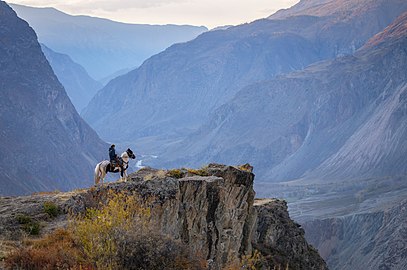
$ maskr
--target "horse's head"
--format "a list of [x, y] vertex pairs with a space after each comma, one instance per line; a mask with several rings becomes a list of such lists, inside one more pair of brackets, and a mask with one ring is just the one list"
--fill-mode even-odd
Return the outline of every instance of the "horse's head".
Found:
[[129, 157], [129, 158], [134, 159], [136, 158], [135, 154], [133, 152], [129, 147], [126, 151]]

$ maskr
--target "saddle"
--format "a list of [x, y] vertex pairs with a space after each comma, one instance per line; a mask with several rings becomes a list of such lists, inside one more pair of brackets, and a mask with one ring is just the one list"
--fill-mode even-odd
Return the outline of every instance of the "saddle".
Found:
[[123, 159], [120, 157], [119, 157], [115, 159], [110, 161], [110, 165], [112, 169], [113, 168], [122, 167], [123, 165]]

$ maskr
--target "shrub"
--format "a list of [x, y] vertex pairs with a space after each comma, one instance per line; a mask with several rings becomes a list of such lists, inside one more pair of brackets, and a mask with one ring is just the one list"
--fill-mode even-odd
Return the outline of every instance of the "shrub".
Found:
[[117, 243], [119, 237], [126, 231], [132, 231], [135, 227], [135, 223], [139, 227], [146, 227], [148, 219], [150, 215], [150, 209], [140, 204], [135, 196], [129, 196], [122, 193], [116, 194], [109, 192], [106, 204], [99, 209], [88, 209], [85, 214], [71, 218], [70, 228], [75, 240], [81, 247], [88, 261], [93, 263], [99, 269], [117, 269], [117, 256], [118, 252]]
[[246, 164], [238, 166], [238, 169], [243, 170], [241, 171], [253, 172], [253, 166], [252, 166], [248, 163], [246, 163]]
[[257, 250], [254, 250], [252, 254], [250, 255], [243, 256], [241, 262], [243, 268], [253, 270], [259, 269], [263, 269], [262, 268], [264, 262], [264, 258], [261, 253]]
[[168, 171], [167, 172], [167, 176], [172, 177], [178, 179], [183, 178], [185, 175], [186, 174], [179, 169], [173, 169]]
[[30, 218], [29, 216], [22, 214], [21, 214], [16, 217], [16, 218], [19, 224], [27, 224], [32, 222], [31, 216]]
[[9, 254], [5, 260], [5, 265], [6, 269], [27, 269], [38, 270], [43, 269], [47, 270], [56, 269], [93, 269], [84, 263], [83, 262], [83, 255], [80, 250], [75, 244], [71, 235], [67, 230], [59, 229], [41, 239], [28, 241], [26, 246], [15, 250]]
[[204, 176], [209, 176], [209, 173], [204, 169], [202, 168], [197, 170], [195, 169], [188, 169], [188, 173], [195, 175]]
[[119, 250], [117, 259], [119, 269], [124, 269], [133, 270], [142, 269], [159, 270], [164, 269], [168, 270], [177, 269], [206, 269], [206, 260], [195, 254], [191, 254], [186, 245], [179, 241], [175, 241], [169, 237], [149, 232], [142, 234], [139, 232], [134, 233], [128, 232], [123, 234], [123, 236], [118, 243]]
[[16, 218], [18, 222], [22, 227], [22, 229], [30, 235], [39, 235], [41, 227], [39, 223], [36, 221], [32, 220], [32, 218], [26, 215], [22, 214], [20, 216], [19, 214]]
[[59, 213], [59, 209], [57, 205], [55, 203], [51, 202], [44, 202], [43, 207], [44, 212], [48, 214], [50, 218], [51, 217], [57, 217]]

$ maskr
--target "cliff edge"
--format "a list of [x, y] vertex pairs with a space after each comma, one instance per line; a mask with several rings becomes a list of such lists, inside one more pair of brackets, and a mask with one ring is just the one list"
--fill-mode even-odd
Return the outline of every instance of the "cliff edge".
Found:
[[[42, 222], [42, 229], [44, 233], [58, 227], [66, 226], [68, 213], [83, 213], [86, 209], [101, 207], [110, 193], [123, 193], [145, 199], [148, 203], [151, 212], [147, 226], [152, 230], [181, 241], [194, 253], [206, 258], [208, 269], [222, 269], [231, 265], [238, 265], [244, 257], [255, 252], [260, 253], [263, 259], [260, 265], [261, 269], [326, 269], [326, 264], [315, 249], [306, 242], [303, 229], [289, 218], [286, 202], [278, 200], [255, 200], [255, 193], [253, 189], [254, 174], [245, 167], [235, 167], [216, 164], [212, 164], [200, 170], [185, 169], [166, 171], [146, 168], [130, 175], [127, 183], [112, 183], [76, 192], [38, 195], [33, 196], [0, 198], [0, 237], [5, 241], [13, 235], [16, 239], [16, 229], [19, 225], [15, 217], [22, 214]], [[61, 210], [61, 214], [55, 219], [46, 221], [42, 219], [42, 206], [45, 201], [53, 201]]]

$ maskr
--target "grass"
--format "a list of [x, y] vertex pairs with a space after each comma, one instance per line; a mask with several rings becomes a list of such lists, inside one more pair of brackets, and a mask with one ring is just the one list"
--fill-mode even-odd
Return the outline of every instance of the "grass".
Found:
[[167, 176], [178, 179], [183, 178], [185, 176], [185, 172], [184, 172], [179, 169], [173, 169], [168, 171], [167, 172]]

